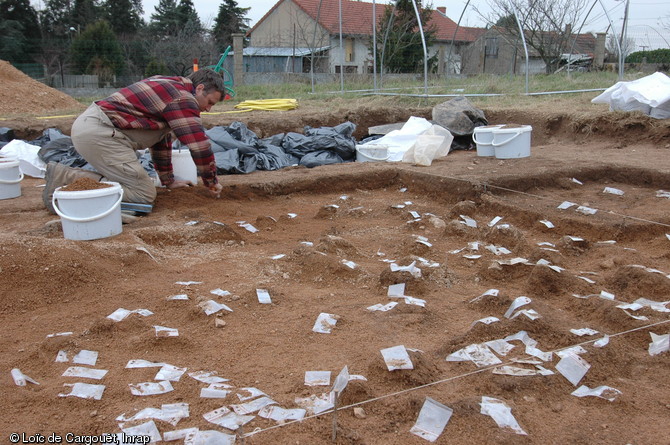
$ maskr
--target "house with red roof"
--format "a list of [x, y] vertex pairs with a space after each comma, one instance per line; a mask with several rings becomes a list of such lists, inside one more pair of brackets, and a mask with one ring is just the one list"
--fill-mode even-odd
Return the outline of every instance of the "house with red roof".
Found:
[[[279, 0], [248, 32], [249, 45], [244, 50], [246, 71], [267, 72], [273, 70], [287, 72], [309, 72], [311, 67], [310, 57], [314, 56], [314, 73], [373, 73], [373, 56], [370, 50], [372, 38], [388, 5], [362, 1], [344, 0]], [[438, 73], [461, 73], [461, 51], [487, 30], [476, 28], [460, 27], [446, 15], [446, 8], [439, 7], [433, 11], [430, 21], [423, 26], [434, 26], [436, 30], [436, 43], [428, 49], [429, 57], [438, 54]]]

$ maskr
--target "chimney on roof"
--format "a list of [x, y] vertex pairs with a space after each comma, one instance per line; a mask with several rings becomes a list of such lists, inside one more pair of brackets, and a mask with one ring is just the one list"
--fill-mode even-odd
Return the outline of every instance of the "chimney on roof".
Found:
[[436, 8], [438, 12], [439, 12], [446, 17], [446, 8], [445, 6], [441, 6]]

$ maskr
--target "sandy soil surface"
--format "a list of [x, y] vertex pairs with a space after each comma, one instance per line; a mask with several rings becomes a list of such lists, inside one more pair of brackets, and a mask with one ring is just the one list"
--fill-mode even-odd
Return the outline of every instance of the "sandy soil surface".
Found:
[[[533, 124], [532, 156], [513, 160], [477, 157], [475, 151], [456, 151], [426, 167], [385, 163], [356, 163], [219, 177], [224, 187], [221, 199], [211, 200], [198, 188], [159, 192], [154, 212], [123, 228], [121, 235], [92, 241], [68, 241], [41, 203], [42, 179], [24, 178], [21, 197], [0, 202], [0, 272], [3, 296], [0, 300], [2, 443], [8, 443], [10, 433], [98, 435], [116, 433], [152, 419], [122, 421], [146, 408], [160, 409], [167, 404], [187, 404], [189, 416], [178, 421], [152, 420], [161, 434], [190, 427], [236, 435], [239, 444], [331, 444], [335, 419], [338, 444], [421, 444], [426, 442], [410, 432], [427, 397], [451, 408], [454, 413], [436, 443], [559, 444], [670, 444], [670, 352], [649, 355], [650, 334], [670, 333], [669, 313], [646, 307], [625, 310], [617, 306], [643, 298], [666, 303], [670, 300], [670, 201], [657, 192], [670, 189], [670, 123], [635, 114], [543, 108], [484, 109], [490, 123]], [[311, 126], [332, 126], [351, 119], [360, 139], [371, 125], [405, 121], [410, 115], [430, 117], [430, 108], [353, 106], [349, 107], [205, 116], [207, 127], [242, 120], [261, 137]], [[330, 411], [297, 421], [278, 422], [257, 415], [236, 431], [210, 423], [204, 416], [221, 407], [239, 412], [248, 388], [257, 388], [283, 408], [300, 408], [298, 399], [327, 394], [343, 367], [367, 380], [351, 380], [340, 396], [336, 420]], [[541, 352], [531, 356], [520, 341], [510, 340], [511, 349], [493, 365], [446, 361], [448, 355], [474, 344], [503, 339], [525, 331]], [[171, 382], [172, 391], [152, 396], [133, 396], [130, 386], [161, 380], [160, 367], [128, 368], [129, 360], [145, 360], [187, 369]], [[44, 127], [55, 126], [68, 133], [72, 118], [45, 121], [23, 116], [1, 122], [25, 138], [37, 136]], [[559, 351], [579, 345], [588, 370], [575, 386], [562, 375]], [[500, 426], [480, 410], [483, 396], [503, 401], [526, 436]], [[209, 385], [189, 375], [201, 371], [213, 371], [231, 386], [225, 398], [201, 398], [200, 391]], [[401, 345], [407, 348], [414, 369], [389, 371], [380, 350]], [[105, 385], [101, 400], [64, 397], [76, 382]], [[615, 388], [614, 400], [570, 395], [580, 385]], [[101, 380], [62, 375], [73, 365], [109, 371]], [[426, 301], [424, 307], [387, 297], [389, 285], [405, 283], [405, 295]], [[532, 359], [551, 375], [513, 376], [498, 373], [502, 365], [538, 370]], [[519, 309], [534, 310], [540, 318], [504, 316], [521, 295], [531, 300]], [[320, 313], [334, 314], [338, 319], [330, 334], [312, 331]], [[306, 371], [331, 371], [328, 386], [305, 386]], [[9, 372], [16, 367], [40, 385], [15, 386]], [[96, 364], [78, 365], [73, 357], [83, 350], [98, 352]], [[118, 309], [151, 311], [151, 315], [132, 314], [117, 323], [107, 317]], [[207, 316], [202, 305], [211, 299], [230, 308]], [[178, 329], [177, 337], [157, 335], [154, 325]], [[400, 302], [388, 312], [367, 310], [371, 305]], [[271, 304], [259, 303], [258, 289], [267, 289]], [[597, 330], [593, 335], [578, 336], [571, 329]], [[596, 214], [580, 213], [576, 206], [598, 209]], [[610, 343], [598, 348], [593, 342], [607, 336]], [[566, 200], [578, 204], [562, 211], [558, 206]], [[624, 195], [605, 193], [605, 186], [622, 190]], [[392, 264], [418, 268], [393, 271]], [[476, 228], [466, 225], [464, 216], [476, 221]], [[492, 324], [474, 321], [496, 316]], [[245, 222], [259, 230], [253, 233], [242, 226]], [[184, 293], [188, 300], [168, 299]], [[497, 288], [497, 296], [482, 294]]]

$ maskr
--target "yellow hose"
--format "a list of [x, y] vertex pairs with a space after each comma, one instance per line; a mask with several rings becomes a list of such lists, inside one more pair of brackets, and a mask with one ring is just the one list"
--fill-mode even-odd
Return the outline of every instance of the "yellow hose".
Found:
[[298, 104], [296, 99], [267, 99], [263, 100], [249, 100], [241, 102], [234, 107], [235, 109], [252, 110], [291, 110], [297, 108]]

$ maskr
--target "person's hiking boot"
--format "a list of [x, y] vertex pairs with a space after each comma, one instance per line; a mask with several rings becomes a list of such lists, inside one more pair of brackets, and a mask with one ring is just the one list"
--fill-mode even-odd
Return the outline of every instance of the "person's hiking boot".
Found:
[[57, 188], [71, 183], [80, 178], [84, 177], [99, 181], [102, 179], [102, 175], [92, 171], [71, 167], [55, 162], [49, 162], [46, 167], [46, 176], [45, 174], [46, 183], [42, 196], [43, 202], [48, 211], [53, 214], [56, 213], [52, 204], [52, 199], [54, 192]]

